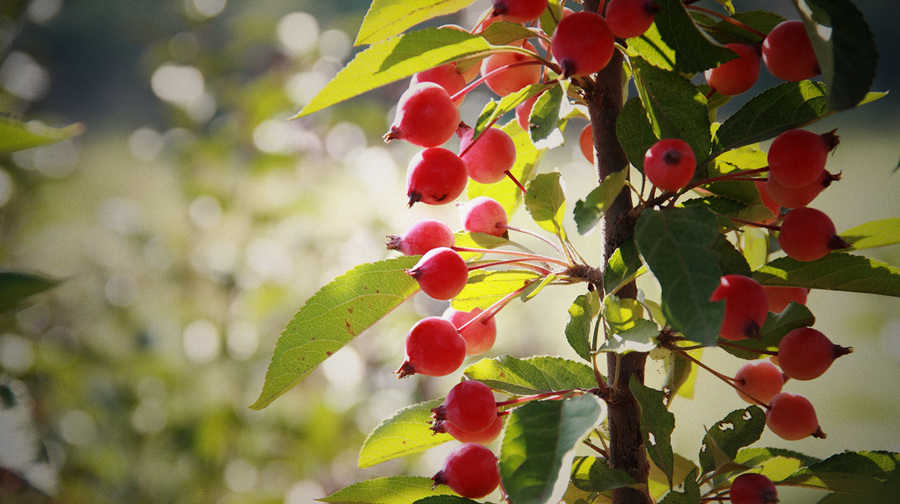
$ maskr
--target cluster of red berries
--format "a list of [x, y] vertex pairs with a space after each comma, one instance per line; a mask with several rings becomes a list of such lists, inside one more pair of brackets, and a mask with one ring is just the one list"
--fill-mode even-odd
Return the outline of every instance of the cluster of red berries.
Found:
[[[766, 407], [766, 425], [772, 432], [786, 440], [797, 440], [810, 436], [823, 437], [813, 405], [804, 396], [781, 391], [787, 379], [811, 380], [819, 377], [829, 368], [835, 359], [852, 351], [852, 349], [832, 343], [826, 335], [810, 327], [801, 327], [788, 332], [780, 341], [776, 355], [770, 360], [751, 361], [742, 366], [731, 381], [744, 401]], [[807, 290], [802, 288], [762, 286], [754, 279], [740, 275], [724, 275], [711, 297], [711, 301], [725, 301], [725, 313], [720, 335], [724, 340], [735, 341], [760, 337], [760, 330], [769, 312], [780, 313], [792, 302], [806, 304]]]

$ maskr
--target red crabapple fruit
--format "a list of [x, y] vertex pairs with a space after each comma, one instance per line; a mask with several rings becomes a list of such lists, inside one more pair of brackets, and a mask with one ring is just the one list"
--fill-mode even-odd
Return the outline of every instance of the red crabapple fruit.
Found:
[[658, 141], [646, 151], [643, 166], [647, 178], [657, 187], [665, 191], [677, 191], [685, 187], [693, 177], [697, 165], [695, 156], [689, 144], [680, 139], [672, 138]]
[[779, 365], [786, 375], [797, 380], [810, 380], [821, 376], [831, 365], [834, 360], [853, 351], [851, 347], [845, 347], [832, 343], [828, 337], [819, 331], [811, 328], [806, 327], [792, 330], [783, 337], [778, 348]]
[[551, 52], [553, 56], [563, 69], [563, 77], [569, 77], [579, 75], [589, 75], [599, 71], [607, 65], [613, 54], [615, 40], [604, 19], [597, 13], [586, 11], [580, 11], [561, 19], [554, 32], [551, 44]]
[[451, 321], [457, 328], [467, 343], [467, 355], [479, 355], [486, 352], [491, 349], [496, 339], [497, 332], [496, 321], [493, 316], [483, 317], [472, 323], [468, 323], [484, 312], [481, 308], [476, 308], [469, 312], [459, 311], [449, 306], [441, 316]]
[[[438, 84], [446, 90], [451, 97], [463, 89], [466, 85], [466, 81], [465, 76], [457, 71], [455, 62], [451, 62], [414, 74], [411, 80], [411, 86], [422, 82], [432, 82]], [[452, 101], [457, 108], [464, 99], [464, 95]]]
[[772, 29], [763, 41], [762, 48], [762, 58], [765, 65], [772, 75], [786, 81], [795, 82], [811, 78], [822, 72], [809, 36], [801, 20], [788, 20], [782, 22]]
[[795, 302], [799, 304], [805, 305], [807, 300], [809, 289], [800, 287], [774, 286], [770, 286], [764, 285], [763, 288], [767, 295], [768, 305], [769, 311], [773, 313], [780, 313], [785, 310], [791, 301]]
[[734, 377], [736, 386], [740, 389], [737, 394], [745, 401], [751, 404], [757, 404], [759, 400], [765, 405], [775, 395], [781, 392], [785, 379], [781, 369], [768, 360], [757, 360], [748, 362], [738, 369]]
[[405, 272], [417, 281], [422, 291], [432, 298], [440, 300], [448, 300], [458, 295], [464, 288], [468, 279], [468, 267], [462, 257], [454, 250], [444, 247], [440, 247], [431, 250], [424, 254], [415, 266]]
[[383, 138], [388, 142], [395, 139], [401, 139], [423, 147], [433, 147], [443, 144], [454, 135], [459, 125], [460, 119], [459, 111], [447, 92], [442, 86], [433, 82], [422, 82], [411, 86], [401, 96], [398, 102], [396, 115], [393, 124]]
[[766, 425], [773, 433], [786, 440], [797, 440], [812, 436], [825, 439], [825, 433], [820, 429], [814, 408], [810, 401], [801, 395], [787, 392], [781, 392], [773, 397], [769, 404], [769, 408], [766, 413]]
[[516, 151], [515, 144], [509, 135], [500, 129], [491, 127], [484, 130], [478, 138], [473, 142], [474, 128], [459, 128], [461, 158], [466, 164], [469, 177], [479, 183], [490, 184], [503, 180], [506, 176], [506, 172], [512, 168], [516, 159]]
[[807, 207], [793, 209], [785, 215], [778, 237], [778, 244], [788, 256], [796, 260], [805, 262], [817, 260], [834, 250], [850, 247], [851, 245], [838, 236], [833, 222], [825, 213], [819, 210]]
[[387, 249], [397, 250], [406, 255], [422, 255], [432, 249], [440, 247], [452, 247], [456, 241], [451, 229], [443, 222], [433, 219], [424, 219], [410, 226], [402, 236], [388, 235]]
[[443, 468], [433, 476], [434, 485], [445, 484], [461, 496], [473, 499], [485, 497], [496, 489], [500, 483], [500, 479], [496, 456], [485, 446], [475, 443], [467, 443], [459, 446], [450, 453], [445, 461]]
[[500, 203], [492, 198], [485, 196], [480, 196], [460, 205], [461, 218], [464, 230], [473, 233], [484, 233], [500, 237], [504, 236], [507, 232], [506, 226], [508, 221], [506, 212]]
[[452, 388], [440, 406], [432, 409], [432, 416], [435, 422], [445, 422], [453, 425], [460, 429], [470, 432], [479, 432], [489, 428], [494, 422], [499, 413], [493, 393], [489, 387], [479, 381], [467, 380], [459, 383]]
[[445, 432], [449, 434], [457, 440], [463, 443], [475, 443], [486, 444], [495, 440], [501, 432], [503, 427], [503, 416], [497, 416], [492, 424], [487, 429], [477, 432], [470, 432], [462, 430], [452, 424], [446, 423], [440, 423], [431, 429], [437, 432]]
[[595, 161], [595, 157], [593, 139], [593, 129], [591, 124], [587, 124], [582, 130], [579, 136], [579, 146], [582, 153], [587, 160], [593, 164]]
[[540, 95], [539, 94], [529, 98], [516, 106], [515, 113], [517, 122], [522, 129], [526, 132], [530, 130], [530, 117], [535, 103]]
[[464, 161], [451, 151], [440, 147], [431, 147], [423, 150], [412, 157], [409, 163], [407, 171], [407, 193], [409, 207], [418, 202], [433, 205], [447, 204], [455, 200], [465, 189], [468, 179], [468, 170]]
[[744, 473], [734, 479], [730, 487], [729, 495], [731, 504], [772, 504], [778, 502], [776, 487], [772, 481], [767, 477], [761, 474], [755, 473]]
[[766, 208], [772, 212], [773, 216], [774, 217], [761, 221], [762, 224], [770, 224], [776, 221], [780, 213], [781, 205], [770, 196], [766, 186], [766, 181], [760, 180], [753, 181], [759, 192], [761, 201]]
[[396, 372], [401, 378], [414, 374], [419, 374], [427, 376], [445, 376], [457, 370], [462, 364], [465, 359], [465, 341], [460, 335], [452, 323], [440, 317], [427, 317], [417, 322], [410, 330], [407, 336], [405, 345], [406, 353], [405, 361]]
[[[524, 54], [512, 52], [499, 52], [490, 55], [483, 60], [481, 66], [481, 74], [486, 77], [485, 82], [490, 89], [499, 96], [505, 96], [515, 92], [529, 85], [539, 82], [541, 78], [541, 67], [537, 60], [530, 56]], [[527, 42], [522, 47], [529, 50], [534, 51], [534, 46]], [[496, 69], [497, 73], [491, 74]], [[509, 67], [511, 65], [518, 65]]]
[[792, 129], [782, 133], [773, 140], [768, 152], [769, 176], [776, 178], [783, 186], [797, 188], [807, 186], [819, 180], [825, 168], [828, 153], [838, 145], [840, 139], [833, 131], [821, 135], [807, 130], [799, 129]]
[[765, 184], [766, 190], [771, 198], [783, 207], [788, 208], [798, 208], [807, 206], [810, 203], [825, 189], [830, 186], [833, 181], [840, 180], [840, 174], [835, 175], [823, 170], [819, 178], [811, 184], [801, 187], [789, 187], [785, 186], [774, 177], [769, 176]]
[[623, 39], [640, 36], [653, 24], [655, 14], [662, 8], [656, 0], [610, 0], [605, 10], [606, 20], [610, 30], [615, 37]]
[[709, 300], [713, 302], [725, 300], [725, 311], [723, 323], [720, 333], [721, 337], [728, 340], [739, 340], [749, 338], [759, 338], [760, 330], [768, 315], [768, 304], [765, 292], [757, 281], [747, 276], [733, 274], [723, 276], [718, 287], [714, 291]]
[[757, 81], [760, 69], [760, 55], [758, 47], [739, 43], [728, 43], [726, 47], [737, 53], [738, 58], [727, 61], [714, 68], [706, 70], [704, 74], [707, 82], [713, 90], [723, 95], [731, 96], [740, 94], [750, 89]]
[[547, 7], [548, 0], [493, 0], [493, 15], [497, 16], [501, 16], [504, 21], [515, 23], [528, 23], [538, 19]]

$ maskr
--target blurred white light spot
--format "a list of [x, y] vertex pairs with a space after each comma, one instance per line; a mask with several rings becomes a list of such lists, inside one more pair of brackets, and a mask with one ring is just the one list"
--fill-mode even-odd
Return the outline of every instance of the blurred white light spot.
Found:
[[203, 93], [186, 105], [185, 109], [188, 114], [194, 121], [203, 122], [210, 120], [215, 114], [217, 107], [217, 103], [211, 94], [205, 92]]
[[117, 197], [112, 197], [104, 200], [100, 205], [97, 212], [99, 222], [105, 228], [122, 235], [129, 235], [136, 234], [145, 228], [145, 217], [143, 212], [139, 205], [134, 201], [130, 199]]
[[214, 197], [209, 195], [202, 195], [197, 197], [190, 203], [189, 210], [189, 215], [192, 222], [198, 227], [208, 229], [216, 225], [219, 221], [222, 214], [222, 210], [218, 200]]
[[210, 362], [218, 356], [221, 347], [221, 343], [217, 328], [211, 321], [200, 319], [192, 322], [183, 330], [183, 347], [186, 357], [191, 361], [198, 364], [202, 364]]
[[73, 141], [69, 139], [50, 145], [16, 152], [12, 154], [14, 162], [23, 168], [31, 170], [35, 170], [48, 177], [55, 178], [61, 178], [69, 174], [76, 166], [78, 151]]
[[365, 374], [366, 367], [365, 363], [356, 350], [351, 347], [344, 347], [340, 351], [329, 357], [321, 365], [326, 378], [335, 389], [342, 390], [352, 390], [356, 388], [361, 384]]
[[323, 487], [314, 481], [304, 480], [293, 484], [288, 490], [285, 496], [284, 504], [318, 504], [318, 500], [326, 496], [327, 494]]
[[5, 206], [11, 198], [13, 190], [13, 180], [5, 170], [0, 169], [0, 207]]
[[26, 16], [35, 24], [44, 24], [56, 16], [60, 11], [63, 4], [63, 0], [32, 0], [28, 5], [26, 12]]
[[45, 69], [29, 55], [18, 51], [13, 51], [8, 54], [0, 67], [0, 86], [19, 98], [30, 101], [36, 101], [43, 97], [49, 89], [50, 81], [49, 75]]
[[161, 152], [164, 146], [164, 140], [162, 134], [150, 128], [143, 127], [134, 131], [128, 138], [128, 144], [129, 150], [133, 157], [138, 160], [148, 162], [155, 160]]
[[372, 147], [360, 152], [352, 164], [363, 184], [372, 193], [386, 193], [399, 183], [397, 163], [388, 150], [383, 147]]
[[336, 159], [348, 159], [355, 155], [366, 148], [367, 144], [365, 133], [358, 125], [347, 122], [341, 122], [333, 127], [328, 133], [325, 141], [326, 149], [330, 156]]
[[96, 440], [97, 431], [97, 427], [93, 418], [86, 412], [79, 410], [70, 410], [65, 412], [59, 417], [58, 424], [58, 429], [63, 440], [70, 444], [79, 446], [91, 443]]
[[251, 269], [264, 279], [282, 284], [288, 283], [293, 270], [293, 263], [285, 244], [271, 239], [261, 238], [253, 241], [247, 246], [247, 263]]
[[164, 100], [187, 108], [191, 103], [203, 96], [205, 84], [203, 74], [196, 67], [168, 64], [163, 64], [151, 75], [151, 88], [158, 97]]
[[22, 336], [7, 333], [0, 336], [0, 367], [13, 374], [20, 374], [24, 373], [30, 369], [34, 362], [34, 354], [33, 343], [29, 340]]
[[276, 28], [277, 37], [279, 41], [288, 53], [295, 55], [302, 55], [308, 53], [314, 49], [318, 43], [319, 33], [319, 26], [314, 16], [304, 12], [293, 12], [280, 19]]
[[290, 153], [294, 150], [291, 140], [292, 128], [289, 127], [286, 121], [269, 120], [265, 120], [255, 127], [252, 134], [254, 145], [261, 151], [265, 153], [280, 154], [286, 154]]
[[258, 346], [259, 338], [258, 332], [252, 324], [245, 322], [239, 321], [233, 323], [229, 326], [226, 341], [226, 345], [229, 355], [236, 360], [245, 360], [251, 358]]
[[167, 422], [164, 404], [156, 400], [145, 400], [140, 402], [133, 412], [131, 418], [131, 423], [136, 432], [143, 434], [154, 434], [162, 431]]
[[318, 72], [303, 72], [294, 75], [289, 78], [285, 85], [285, 92], [292, 101], [299, 106], [307, 104], [326, 84], [329, 80], [328, 76]]
[[352, 47], [352, 42], [349, 36], [343, 31], [336, 29], [331, 29], [322, 33], [319, 40], [320, 52], [323, 56], [329, 57], [338, 60], [343, 60], [350, 55]]
[[133, 304], [137, 297], [138, 288], [135, 279], [127, 275], [115, 275], [108, 280], [105, 286], [105, 294], [107, 299], [113, 306], [122, 307], [127, 307]]
[[225, 467], [224, 476], [225, 482], [229, 489], [238, 493], [244, 493], [252, 491], [258, 482], [259, 475], [257, 468], [247, 461], [242, 459], [237, 459], [229, 462]]
[[189, 13], [208, 18], [216, 16], [222, 13], [226, 7], [227, 1], [225, 0], [186, 0], [187, 4], [186, 6]]

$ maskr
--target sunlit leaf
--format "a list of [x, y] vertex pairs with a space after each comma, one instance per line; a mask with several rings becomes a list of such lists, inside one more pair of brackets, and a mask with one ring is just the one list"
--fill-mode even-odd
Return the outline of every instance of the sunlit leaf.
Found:
[[366, 438], [359, 455], [358, 466], [362, 468], [370, 467], [392, 459], [420, 452], [453, 439], [449, 434], [433, 432], [430, 428], [431, 410], [441, 404], [444, 399], [436, 399], [404, 408], [397, 412], [377, 426], [373, 432]]
[[716, 66], [720, 63], [736, 58], [735, 52], [720, 45], [696, 25], [680, 0], [661, 0], [662, 10], [655, 15], [655, 24], [664, 43], [674, 51], [673, 58], [673, 67], [678, 71], [691, 74]]
[[[752, 405], [746, 408], [733, 411], [709, 428], [703, 442], [699, 456], [701, 469], [704, 473], [712, 471], [727, 463], [733, 462], [738, 450], [755, 442], [759, 439], [765, 428], [765, 414], [761, 408]], [[711, 444], [716, 446], [716, 450], [709, 449]]]
[[900, 218], [889, 218], [869, 222], [839, 233], [843, 239], [853, 245], [853, 248], [858, 250], [862, 249], [879, 247], [893, 245], [900, 243]]
[[405, 256], [398, 258], [357, 266], [320, 289], [316, 294], [309, 298], [287, 326], [277, 341], [260, 396], [250, 408], [262, 409], [279, 396], [300, 382], [318, 365], [349, 342], [357, 335], [369, 327], [418, 291], [418, 283], [403, 270], [413, 267], [419, 256]]
[[804, 468], [782, 481], [785, 484], [826, 489], [833, 491], [853, 493], [864, 493], [874, 485], [886, 478], [897, 469], [900, 458], [900, 454], [886, 451], [862, 451], [860, 452], [846, 452], [834, 455], [822, 461]]
[[28, 273], [11, 271], [0, 271], [0, 314], [5, 313], [16, 306], [25, 299], [31, 296], [48, 290], [58, 285], [58, 281], [53, 280], [37, 275]]
[[803, 262], [786, 257], [775, 259], [753, 272], [753, 278], [765, 285], [774, 285], [804, 287], [819, 289], [868, 293], [900, 297], [900, 269], [877, 260], [844, 253], [831, 253], [815, 261]]
[[748, 447], [740, 449], [734, 459], [735, 463], [748, 467], [755, 467], [754, 472], [758, 472], [768, 477], [773, 481], [778, 482], [783, 480], [795, 473], [802, 467], [818, 463], [820, 459], [786, 449], [776, 448], [765, 448]]
[[605, 459], [594, 457], [577, 457], [573, 464], [572, 482], [577, 487], [588, 492], [605, 492], [619, 488], [633, 487], [638, 488], [642, 487], [633, 478], [624, 472], [610, 467]]
[[642, 352], [648, 352], [657, 347], [654, 339], [660, 332], [658, 326], [654, 323], [645, 319], [637, 319], [630, 328], [613, 333], [603, 342], [597, 350], [600, 352], [610, 352], [623, 354], [635, 351]]
[[0, 153], [17, 151], [51, 144], [79, 135], [84, 129], [82, 124], [75, 124], [61, 128], [49, 127], [37, 122], [24, 123], [4, 115], [0, 115]]
[[554, 504], [560, 501], [568, 486], [571, 468], [576, 450], [587, 435], [606, 418], [606, 405], [592, 393], [559, 401], [534, 401], [512, 410], [506, 428], [501, 449], [499, 466], [501, 476], [510, 501], [519, 504]]
[[478, 502], [467, 498], [456, 495], [440, 495], [438, 496], [432, 496], [417, 500], [416, 500], [414, 504], [479, 504]]
[[489, 125], [494, 123], [501, 117], [512, 111], [520, 104], [530, 98], [545, 91], [547, 89], [555, 86], [555, 84], [531, 84], [517, 91], [504, 96], [499, 101], [489, 100], [481, 112], [474, 127], [476, 138]]
[[649, 456], [657, 467], [662, 470], [671, 486], [673, 478], [675, 463], [674, 453], [671, 444], [671, 436], [675, 426], [675, 416], [666, 409], [663, 401], [665, 394], [661, 391], [647, 387], [640, 383], [632, 376], [628, 386], [641, 408], [641, 433]]
[[484, 359], [466, 368], [464, 375], [469, 379], [481, 381], [493, 389], [512, 395], [525, 395], [574, 389], [589, 389], [597, 386], [596, 379], [592, 368], [582, 363], [557, 357], [534, 357], [526, 359], [518, 359], [504, 355], [493, 359]]
[[470, 5], [475, 0], [374, 0], [369, 8], [357, 35], [354, 45], [369, 44], [375, 43], [399, 34], [419, 23], [435, 17], [454, 13]]
[[340, 504], [411, 504], [418, 500], [431, 496], [454, 494], [450, 488], [444, 485], [439, 485], [432, 490], [433, 482], [430, 478], [422, 477], [395, 476], [372, 479], [353, 484], [325, 497], [316, 499], [325, 502]]
[[604, 271], [604, 291], [609, 294], [616, 292], [623, 284], [629, 282], [645, 270], [634, 240], [629, 240], [616, 250], [609, 259], [606, 269]]
[[591, 360], [591, 346], [592, 324], [599, 310], [599, 298], [595, 291], [590, 293], [579, 295], [568, 310], [569, 318], [565, 331], [567, 339], [570, 345], [580, 357], [590, 362]]
[[[562, 135], [567, 121], [561, 117], [561, 108], [564, 103], [564, 88], [558, 84], [540, 95], [532, 108], [529, 118], [529, 131], [531, 139], [536, 144], [548, 148], [556, 147], [562, 144]], [[552, 135], [556, 135], [555, 139], [551, 139]], [[549, 139], [549, 142], [542, 142]]]
[[535, 272], [520, 270], [477, 270], [470, 273], [468, 282], [462, 292], [451, 301], [453, 307], [460, 311], [471, 311], [477, 308], [486, 309], [505, 296], [521, 288], [542, 277]]
[[565, 237], [562, 221], [565, 214], [565, 195], [558, 172], [538, 174], [527, 186], [527, 191], [525, 195], [525, 206], [532, 218], [540, 227], [561, 237]]

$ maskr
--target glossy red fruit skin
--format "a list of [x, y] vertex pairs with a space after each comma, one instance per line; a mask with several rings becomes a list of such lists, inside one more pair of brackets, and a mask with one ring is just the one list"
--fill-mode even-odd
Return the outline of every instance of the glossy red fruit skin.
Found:
[[822, 73], [810, 38], [801, 20], [788, 20], [781, 23], [771, 30], [764, 40], [762, 46], [762, 58], [765, 65], [771, 74], [783, 80], [795, 82], [811, 78]]
[[798, 188], [810, 185], [820, 179], [824, 171], [828, 153], [833, 148], [832, 142], [836, 137], [832, 135], [821, 135], [804, 129], [794, 129], [783, 132], [774, 139], [771, 145], [767, 156], [769, 165], [769, 178], [773, 177], [785, 187]]
[[810, 184], [802, 187], [788, 187], [783, 185], [775, 177], [768, 177], [765, 184], [766, 190], [770, 197], [784, 208], [799, 208], [807, 206], [811, 202], [835, 180], [840, 177], [831, 174], [823, 169], [819, 179]]
[[[432, 82], [437, 84], [444, 88], [451, 97], [460, 91], [465, 87], [467, 82], [465, 76], [457, 71], [455, 62], [451, 62], [414, 74], [411, 80], [411, 86], [422, 82]], [[463, 102], [465, 95], [453, 100], [454, 105], [458, 107]]]
[[432, 249], [440, 247], [452, 247], [455, 242], [455, 237], [451, 229], [443, 222], [433, 219], [424, 219], [409, 227], [405, 233], [400, 236], [392, 235], [388, 236], [387, 248], [391, 250], [398, 250], [405, 255], [421, 255]]
[[833, 250], [850, 246], [837, 236], [835, 226], [831, 219], [822, 211], [807, 207], [793, 209], [785, 215], [778, 237], [778, 244], [788, 256], [796, 260], [806, 262], [816, 260], [826, 255]]
[[501, 16], [504, 21], [515, 23], [528, 23], [537, 20], [547, 7], [548, 0], [493, 0], [493, 15]]
[[485, 353], [491, 349], [496, 339], [497, 333], [496, 319], [492, 316], [481, 319], [471, 324], [467, 324], [484, 311], [480, 308], [476, 308], [469, 312], [459, 311], [449, 306], [441, 316], [449, 320], [459, 329], [466, 327], [459, 332], [467, 342], [467, 355], [471, 356]]
[[767, 295], [767, 299], [769, 304], [769, 311], [775, 313], [780, 313], [785, 310], [791, 301], [805, 305], [807, 300], [809, 289], [800, 287], [768, 286], [763, 285], [763, 288]]
[[772, 198], [768, 191], [767, 186], [766, 188], [767, 181], [758, 180], [754, 182], [759, 192], [761, 200], [764, 206], [772, 212], [773, 216], [772, 218], [761, 221], [762, 224], [770, 224], [776, 221], [780, 213], [781, 205]]
[[592, 165], [595, 162], [594, 155], [595, 157], [593, 141], [593, 129], [591, 124], [587, 124], [582, 130], [579, 136], [579, 146], [582, 153], [586, 160], [588, 160]]
[[642, 35], [653, 24], [655, 13], [659, 11], [660, 7], [656, 0], [610, 0], [607, 5], [605, 13], [607, 24], [615, 37], [625, 39]]
[[472, 499], [483, 498], [495, 490], [500, 485], [500, 479], [496, 456], [489, 449], [478, 443], [467, 443], [459, 446], [450, 453], [445, 461], [443, 468], [432, 478], [436, 484], [446, 484], [459, 495]]
[[563, 69], [563, 76], [568, 77], [580, 75], [590, 75], [603, 69], [611, 59], [614, 49], [615, 40], [604, 19], [598, 14], [586, 11], [580, 11], [561, 19], [554, 31], [551, 44], [551, 52], [553, 56]]
[[411, 86], [401, 96], [398, 102], [396, 115], [394, 121], [389, 130], [384, 136], [385, 141], [401, 139], [423, 147], [435, 147], [447, 142], [455, 133], [459, 125], [460, 119], [459, 112], [445, 89], [435, 82], [422, 82]]
[[732, 483], [730, 489], [730, 500], [732, 504], [769, 504], [778, 502], [777, 494], [777, 490], [773, 482], [766, 476], [756, 473], [744, 473], [735, 478]]
[[432, 298], [440, 300], [448, 300], [458, 295], [464, 288], [468, 279], [468, 267], [460, 255], [452, 249], [440, 246], [425, 253], [413, 268], [406, 270], [406, 273], [413, 277], [418, 283], [422, 291]]
[[780, 393], [785, 381], [782, 371], [774, 364], [767, 360], [756, 360], [745, 363], [735, 374], [735, 383], [740, 389], [737, 394], [745, 401], [751, 404], [759, 404], [754, 398], [764, 403], [768, 403], [774, 395]]
[[665, 191], [677, 191], [685, 187], [691, 180], [696, 169], [696, 158], [690, 146], [681, 139], [673, 138], [658, 141], [646, 151], [643, 166], [647, 178], [657, 187]]
[[431, 410], [436, 421], [443, 421], [453, 425], [460, 429], [470, 432], [479, 432], [489, 428], [497, 418], [498, 410], [493, 393], [487, 386], [480, 382], [472, 380], [468, 380], [459, 383], [452, 388], [441, 405]]
[[712, 302], [725, 300], [725, 314], [720, 334], [722, 338], [732, 341], [758, 337], [759, 331], [768, 316], [768, 304], [765, 293], [760, 284], [755, 280], [749, 277], [741, 275], [724, 275], [721, 279], [720, 284], [714, 291], [710, 298]]
[[438, 432], [446, 432], [462, 443], [472, 443], [487, 444], [497, 439], [503, 428], [503, 417], [497, 416], [493, 423], [487, 429], [477, 432], [471, 432], [465, 431], [449, 423], [442, 424], [443, 428]]
[[792, 330], [782, 338], [778, 350], [779, 364], [786, 375], [797, 380], [811, 380], [817, 378], [826, 372], [836, 358], [850, 352], [852, 349], [833, 344], [826, 335], [817, 330], [806, 327]]
[[508, 222], [506, 211], [498, 201], [486, 196], [479, 196], [460, 206], [461, 218], [464, 230], [473, 233], [483, 233], [500, 237], [504, 236], [507, 232], [506, 226]]
[[509, 135], [500, 129], [491, 127], [484, 130], [473, 144], [474, 129], [468, 128], [462, 131], [460, 145], [461, 158], [466, 164], [469, 177], [479, 183], [490, 184], [503, 180], [506, 176], [506, 172], [514, 166], [516, 159], [516, 151], [515, 144]]
[[535, 95], [516, 106], [515, 113], [517, 122], [524, 131], [529, 131], [530, 127], [530, 117], [535, 103], [540, 95]]
[[432, 205], [441, 205], [451, 203], [464, 191], [468, 181], [468, 170], [465, 162], [452, 151], [439, 147], [425, 148], [413, 156], [409, 163], [407, 171], [407, 195], [409, 199], [409, 207], [418, 202]]
[[766, 425], [773, 433], [786, 440], [799, 440], [814, 435], [818, 437], [825, 437], [819, 427], [816, 413], [810, 401], [801, 395], [787, 392], [781, 392], [773, 397], [769, 404], [770, 408], [766, 411]]
[[729, 43], [724, 46], [738, 53], [738, 58], [722, 63], [718, 67], [706, 70], [704, 74], [707, 82], [717, 93], [724, 95], [731, 96], [740, 94], [750, 89], [758, 79], [761, 61], [758, 49], [753, 46], [737, 43]]
[[[519, 53], [503, 52], [492, 54], [483, 60], [481, 66], [481, 74], [484, 76], [504, 66], [528, 62], [536, 62], [532, 64], [527, 64], [502, 70], [486, 78], [485, 83], [493, 92], [500, 96], [505, 96], [515, 92], [531, 84], [539, 83], [541, 76], [541, 67], [533, 57]], [[523, 47], [532, 51], [536, 50], [532, 44], [525, 42]]]
[[419, 374], [427, 376], [445, 376], [457, 370], [462, 364], [465, 359], [465, 341], [450, 322], [440, 317], [427, 317], [417, 322], [410, 330], [407, 336], [405, 345], [406, 351], [406, 359], [397, 372], [401, 378], [414, 374]]

